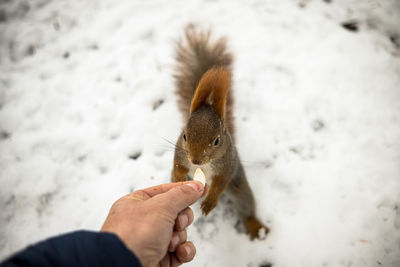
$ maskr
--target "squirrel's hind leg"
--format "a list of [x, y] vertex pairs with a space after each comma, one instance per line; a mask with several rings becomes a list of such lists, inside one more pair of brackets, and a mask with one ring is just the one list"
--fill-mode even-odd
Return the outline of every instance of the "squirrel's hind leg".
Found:
[[[269, 228], [261, 223], [255, 216], [242, 216], [242, 220], [247, 232], [250, 236], [251, 240], [256, 239], [254, 238], [264, 239], [267, 234], [268, 234], [269, 230]], [[264, 233], [261, 232], [264, 231]]]
[[[229, 184], [227, 192], [229, 196], [233, 202], [238, 212], [241, 217], [247, 232], [252, 240], [255, 238], [261, 238], [266, 235], [269, 231], [269, 228], [261, 223], [255, 214], [255, 200], [252, 192], [249, 186], [245, 175], [243, 170], [241, 166], [236, 176]], [[261, 233], [263, 230], [264, 229], [265, 235]]]

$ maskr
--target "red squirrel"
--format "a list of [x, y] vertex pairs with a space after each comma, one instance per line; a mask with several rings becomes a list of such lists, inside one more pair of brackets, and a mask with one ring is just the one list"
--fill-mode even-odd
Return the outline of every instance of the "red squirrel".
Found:
[[176, 93], [178, 97], [178, 106], [184, 117], [186, 124], [176, 143], [172, 176], [172, 182], [186, 181], [187, 176], [192, 177], [195, 170], [201, 168], [205, 175], [210, 186], [207, 194], [201, 205], [202, 214], [206, 215], [215, 208], [222, 193], [225, 192], [234, 204], [251, 239], [259, 237], [259, 229], [265, 229], [266, 233], [270, 230], [261, 223], [255, 214], [255, 200], [252, 192], [248, 184], [244, 170], [239, 158], [234, 142], [233, 98], [231, 88], [233, 56], [227, 51], [225, 39], [222, 38], [213, 43], [209, 42], [210, 32], [206, 33], [197, 30], [193, 25], [186, 26], [185, 41], [178, 42], [176, 58], [177, 62], [177, 70], [175, 74], [176, 88]]

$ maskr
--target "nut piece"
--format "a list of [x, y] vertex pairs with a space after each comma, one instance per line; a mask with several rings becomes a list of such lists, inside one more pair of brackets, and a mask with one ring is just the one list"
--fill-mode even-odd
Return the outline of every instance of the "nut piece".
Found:
[[203, 172], [200, 168], [197, 168], [194, 174], [193, 179], [202, 183], [203, 186], [205, 186], [206, 180], [206, 178]]

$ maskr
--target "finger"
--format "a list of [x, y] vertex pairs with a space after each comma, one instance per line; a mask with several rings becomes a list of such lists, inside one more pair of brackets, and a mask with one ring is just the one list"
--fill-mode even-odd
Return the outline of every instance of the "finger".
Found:
[[180, 213], [177, 218], [175, 222], [175, 229], [178, 231], [182, 231], [192, 223], [194, 219], [194, 215], [192, 209], [188, 207], [181, 212]]
[[160, 262], [159, 266], [162, 267], [177, 267], [182, 265], [183, 263], [179, 260], [175, 254], [176, 253], [166, 253], [166, 254], [162, 260]]
[[138, 191], [133, 192], [121, 198], [122, 199], [128, 199], [140, 201], [143, 201], [151, 198], [147, 193], [142, 190], [138, 190]]
[[184, 263], [180, 262], [180, 261], [175, 254], [176, 253], [167, 253], [162, 260], [161, 262], [160, 260], [160, 267], [177, 267], [182, 265]]
[[184, 181], [186, 182], [169, 183], [151, 187], [147, 188], [141, 190], [151, 197], [153, 197], [156, 195], [168, 192], [170, 190], [173, 188], [186, 184], [193, 183], [190, 181]]
[[162, 267], [170, 267], [171, 265], [171, 257], [170, 253], [167, 252], [165, 256], [164, 256], [160, 262], [159, 266]]
[[175, 253], [170, 253], [170, 266], [173, 267], [181, 266], [183, 264], [177, 257]]
[[145, 200], [146, 200], [156, 195], [167, 192], [173, 188], [185, 184], [189, 184], [190, 182], [191, 181], [186, 181], [184, 182], [171, 183], [163, 184], [159, 185], [139, 190], [136, 191], [122, 197], [122, 199]]
[[182, 244], [180, 244], [176, 250], [175, 254], [178, 260], [178, 261], [183, 263], [192, 261], [196, 253], [196, 249], [193, 243], [189, 241]]
[[169, 252], [174, 252], [180, 244], [186, 242], [187, 238], [187, 234], [186, 230], [182, 231], [177, 231], [173, 232], [173, 233], [168, 249]]
[[198, 200], [201, 196], [204, 190], [204, 189], [201, 183], [196, 181], [191, 181], [174, 187], [168, 191], [164, 193], [159, 194], [155, 196], [149, 200], [149, 204], [152, 203], [156, 206], [162, 207], [166, 211], [170, 213], [168, 214], [175, 219], [180, 212]]

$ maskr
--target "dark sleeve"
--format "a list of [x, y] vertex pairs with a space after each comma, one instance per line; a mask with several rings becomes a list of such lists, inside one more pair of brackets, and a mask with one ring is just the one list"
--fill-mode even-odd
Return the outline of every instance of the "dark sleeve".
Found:
[[51, 238], [30, 246], [24, 250], [12, 256], [0, 264], [1, 267], [16, 266], [38, 266], [42, 267], [53, 266], [128, 266], [140, 267], [141, 265], [139, 261], [136, 257], [122, 242], [116, 235], [109, 233], [103, 233], [84, 231], [78, 231]]

